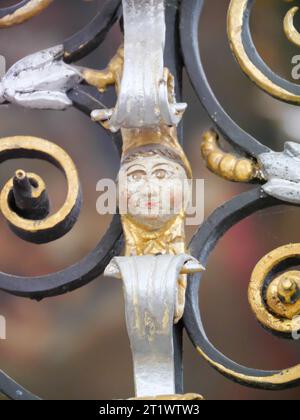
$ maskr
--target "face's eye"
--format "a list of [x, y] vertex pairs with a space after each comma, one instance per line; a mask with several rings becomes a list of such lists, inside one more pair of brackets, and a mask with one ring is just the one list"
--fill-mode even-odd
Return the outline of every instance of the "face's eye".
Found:
[[146, 176], [146, 172], [142, 170], [137, 170], [128, 174], [128, 179], [129, 181], [138, 182], [145, 178]]
[[168, 171], [164, 169], [157, 169], [157, 170], [153, 172], [153, 174], [157, 179], [161, 180], [166, 179], [170, 177], [171, 177], [172, 174]]

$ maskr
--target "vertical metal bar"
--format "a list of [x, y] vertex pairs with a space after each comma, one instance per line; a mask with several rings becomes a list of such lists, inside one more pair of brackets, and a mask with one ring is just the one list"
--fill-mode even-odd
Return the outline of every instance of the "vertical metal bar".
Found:
[[[183, 66], [183, 61], [181, 52], [179, 23], [180, 21], [180, 8], [181, 0], [165, 0], [166, 33], [166, 39], [164, 57], [164, 64], [170, 71], [174, 77], [175, 81], [175, 90], [177, 101], [182, 103], [182, 88]], [[183, 121], [182, 119], [178, 126], [178, 136], [180, 143], [183, 143]]]
[[[182, 86], [183, 62], [181, 54], [180, 39], [179, 26], [180, 0], [165, 0], [166, 32], [166, 43], [164, 57], [165, 66], [169, 68], [175, 79], [176, 98], [182, 103]], [[176, 326], [175, 324], [173, 333], [174, 341], [175, 376], [176, 393], [180, 394], [184, 392], [183, 373], [183, 343], [182, 345], [183, 327], [181, 320]], [[183, 143], [183, 123], [182, 120], [177, 129], [178, 131], [178, 137], [181, 144]]]
[[126, 323], [130, 341], [133, 359], [136, 397], [142, 397], [157, 395], [172, 395], [177, 392], [183, 393], [182, 384], [182, 323], [174, 328], [173, 324], [176, 302], [178, 277], [186, 263], [192, 259], [189, 255], [182, 254], [177, 256], [167, 255], [128, 257], [115, 257], [107, 268], [105, 274], [122, 278], [125, 298]]

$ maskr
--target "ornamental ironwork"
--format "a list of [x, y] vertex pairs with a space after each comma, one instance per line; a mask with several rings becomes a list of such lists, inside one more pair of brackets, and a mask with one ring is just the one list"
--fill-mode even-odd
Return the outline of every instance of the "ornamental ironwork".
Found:
[[[183, 384], [182, 333], [185, 329], [198, 354], [224, 376], [243, 385], [270, 390], [278, 390], [300, 385], [300, 365], [277, 371], [263, 371], [241, 366], [221, 353], [206, 337], [199, 308], [199, 288], [204, 271], [209, 269], [208, 258], [223, 235], [237, 223], [260, 210], [282, 205], [300, 206], [300, 144], [286, 141], [283, 152], [276, 152], [242, 129], [225, 111], [211, 89], [202, 64], [199, 43], [199, 26], [205, 0], [106, 0], [95, 18], [81, 30], [59, 45], [31, 54], [13, 65], [3, 76], [0, 83], [0, 101], [27, 108], [63, 110], [74, 106], [110, 135], [120, 154], [118, 189], [127, 204], [136, 197], [134, 206], [116, 215], [106, 233], [94, 250], [81, 261], [57, 273], [38, 277], [23, 277], [0, 272], [0, 290], [16, 296], [39, 300], [63, 294], [81, 288], [102, 274], [119, 278], [123, 284], [126, 309], [126, 320], [133, 358], [135, 389], [135, 398], [201, 400], [199, 394], [185, 394]], [[15, 158], [30, 158], [46, 160], [60, 169], [66, 178], [68, 189], [64, 204], [55, 214], [51, 214], [46, 186], [40, 175], [18, 170], [2, 189], [0, 197], [1, 213], [14, 233], [24, 240], [39, 245], [60, 239], [72, 229], [80, 213], [82, 197], [79, 175], [71, 157], [60, 147], [44, 139], [22, 136], [0, 138], [0, 162]], [[187, 186], [193, 178], [192, 169], [184, 150], [184, 133], [181, 122], [187, 107], [182, 92], [182, 74], [185, 69], [195, 92], [212, 121], [212, 128], [203, 133], [201, 151], [208, 168], [226, 181], [249, 183], [252, 187], [215, 210], [197, 231], [189, 245], [186, 240], [185, 230], [186, 204], [185, 199], [179, 208], [164, 212], [165, 198], [170, 193], [175, 201], [184, 180]], [[263, 327], [284, 338], [291, 338], [295, 330], [294, 318], [300, 315], [300, 275], [297, 269], [300, 262], [300, 244], [294, 243], [274, 250], [260, 260], [253, 271], [249, 286], [249, 301], [254, 314]], [[231, 0], [227, 20], [228, 39], [233, 53], [241, 70], [261, 89], [280, 101], [296, 105], [300, 104], [300, 86], [284, 79], [270, 69], [259, 54], [251, 36], [250, 19], [255, 0]], [[125, 38], [105, 69], [95, 70], [75, 64], [101, 45], [114, 25], [119, 25]], [[0, 28], [4, 31], [10, 26], [22, 24], [47, 8], [53, 0], [23, 0], [12, 6], [0, 9]], [[40, 399], [0, 372], [0, 391], [10, 399], [21, 400]], [[300, 35], [293, 23], [298, 7], [288, 7], [283, 23], [286, 36], [295, 45], [300, 46]], [[110, 86], [115, 88], [117, 100], [113, 107], [103, 105], [102, 93]], [[219, 135], [233, 147], [234, 152], [224, 150], [219, 141]]]

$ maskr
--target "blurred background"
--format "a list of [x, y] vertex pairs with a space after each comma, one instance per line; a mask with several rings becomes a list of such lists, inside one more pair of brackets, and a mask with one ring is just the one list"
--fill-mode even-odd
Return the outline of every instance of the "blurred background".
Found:
[[[33, 392], [46, 399], [110, 399], [133, 397], [133, 380], [131, 356], [124, 318], [124, 307], [121, 283], [116, 280], [102, 277], [73, 293], [38, 303], [0, 293], [0, 314], [7, 318], [7, 341], [0, 341], [0, 368]], [[234, 227], [219, 243], [209, 261], [201, 288], [201, 310], [208, 336], [218, 349], [239, 363], [261, 369], [282, 369], [299, 363], [300, 343], [281, 340], [265, 332], [256, 321], [247, 301], [247, 290], [252, 270], [262, 257], [275, 248], [290, 242], [299, 242], [298, 222], [300, 210], [285, 206], [258, 213]], [[73, 108], [64, 112], [26, 110], [13, 106], [0, 106], [0, 136], [29, 135], [41, 137], [57, 143], [69, 153], [77, 165], [84, 192], [84, 204], [79, 220], [73, 230], [62, 239], [50, 244], [39, 246], [28, 244], [14, 236], [0, 216], [0, 271], [14, 274], [32, 276], [54, 272], [75, 263], [93, 249], [108, 227], [110, 217], [99, 216], [96, 211], [96, 182], [102, 178], [115, 178], [118, 170], [119, 160], [108, 136], [85, 116]], [[227, 112], [243, 127], [262, 142], [280, 151], [286, 140], [300, 141], [298, 108], [280, 103], [261, 92], [244, 76], [231, 55], [226, 36], [226, 13], [229, 1], [209, 0], [206, 5], [201, 26], [201, 49], [209, 80], [217, 96]], [[55, 2], [39, 16], [21, 26], [1, 30], [0, 43], [0, 54], [6, 56], [8, 68], [26, 55], [60, 43], [90, 21], [101, 7], [102, 0], [65, 0]], [[184, 96], [189, 105], [185, 118], [185, 148], [193, 166], [195, 178], [205, 178], [205, 212], [206, 216], [223, 203], [250, 187], [224, 181], [209, 173], [202, 163], [199, 146], [202, 132], [212, 125], [185, 77]], [[252, 18], [253, 37], [260, 54], [273, 70], [291, 80], [292, 57], [300, 52], [285, 39], [282, 27], [283, 18], [289, 6], [281, 0], [258, 0]], [[249, 389], [232, 383], [217, 373], [201, 360], [185, 336], [184, 358], [186, 391], [201, 393], [207, 399], [236, 400], [276, 400], [299, 399], [299, 389], [273, 393]], [[23, 160], [3, 163], [0, 167], [0, 186], [4, 185], [18, 167], [35, 172], [46, 180], [54, 211], [64, 202], [66, 186], [62, 175], [47, 163]], [[80, 63], [97, 69], [104, 68], [121, 42], [120, 28], [114, 27], [103, 45]], [[1, 0], [1, 6], [11, 5], [17, 1]], [[195, 229], [189, 227], [188, 234], [190, 239]]]

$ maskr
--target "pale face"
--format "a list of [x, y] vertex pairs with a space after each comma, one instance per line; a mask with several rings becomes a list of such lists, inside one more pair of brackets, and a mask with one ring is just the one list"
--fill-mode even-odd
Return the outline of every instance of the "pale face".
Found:
[[[119, 203], [121, 213], [125, 213], [131, 216], [138, 222], [150, 228], [156, 229], [161, 227], [175, 216], [186, 209], [190, 195], [190, 190], [185, 170], [181, 165], [171, 160], [157, 155], [152, 156], [139, 156], [134, 160], [123, 165], [120, 170], [118, 179], [119, 189]], [[124, 204], [126, 208], [124, 212]]]

